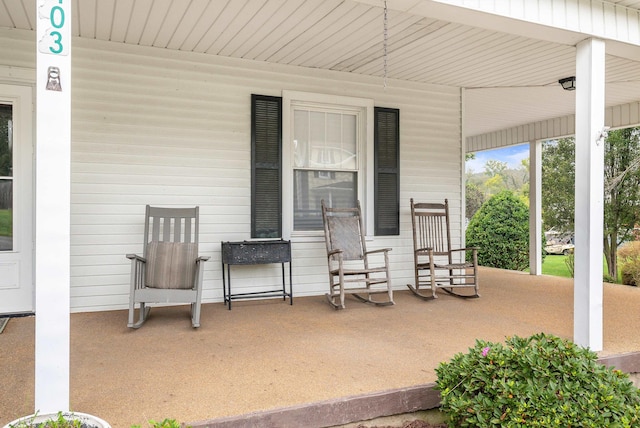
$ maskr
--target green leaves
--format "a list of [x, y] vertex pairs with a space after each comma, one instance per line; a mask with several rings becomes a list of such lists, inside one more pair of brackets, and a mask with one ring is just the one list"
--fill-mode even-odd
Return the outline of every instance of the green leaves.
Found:
[[[174, 419], [165, 418], [165, 419], [161, 421], [149, 420], [148, 425], [149, 428], [183, 428], [183, 425], [181, 423]], [[131, 428], [141, 428], [141, 425], [132, 425]], [[190, 426], [185, 427], [190, 428]]]
[[491, 343], [480, 340], [466, 354], [458, 353], [448, 362], [441, 363], [436, 370], [438, 388], [441, 392], [442, 409], [446, 414], [450, 427], [566, 427], [570, 426], [589, 427], [631, 427], [640, 425], [640, 393], [633, 385], [626, 374], [597, 363], [597, 355], [589, 350], [557, 337], [540, 333], [527, 338], [514, 337], [507, 339], [505, 343]]
[[529, 267], [529, 209], [524, 202], [509, 191], [503, 191], [492, 197], [477, 211], [469, 223], [466, 233], [466, 247], [478, 247], [478, 261], [479, 265], [514, 270], [523, 270]]

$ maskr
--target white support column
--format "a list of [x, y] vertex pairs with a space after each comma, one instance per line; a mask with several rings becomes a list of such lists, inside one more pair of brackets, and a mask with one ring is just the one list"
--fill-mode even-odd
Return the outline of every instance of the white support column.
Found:
[[542, 240], [541, 190], [542, 184], [541, 180], [542, 174], [542, 141], [534, 141], [530, 142], [529, 189], [530, 212], [529, 225], [530, 240], [529, 244], [530, 270], [530, 275], [542, 275]]
[[36, 42], [36, 105], [36, 225], [35, 277], [36, 317], [35, 354], [35, 412], [45, 413], [69, 410], [70, 302], [70, 151], [71, 129], [70, 113], [71, 71], [71, 0], [38, 0], [36, 10], [37, 33]]
[[[465, 88], [460, 88], [460, 106], [461, 140], [461, 172], [462, 170], [461, 179], [461, 208], [460, 212], [461, 228], [460, 248], [466, 248], [466, 231], [467, 227], [466, 216], [466, 182], [467, 178], [466, 163], [467, 146], [466, 141], [466, 125], [464, 120], [465, 116], [466, 92]], [[465, 258], [461, 254], [460, 257]]]
[[575, 266], [574, 289], [574, 342], [582, 346], [587, 346], [593, 351], [600, 351], [603, 347], [603, 210], [604, 174], [604, 125], [605, 63], [605, 45], [603, 40], [589, 39], [577, 44], [576, 61], [576, 127], [575, 150]]

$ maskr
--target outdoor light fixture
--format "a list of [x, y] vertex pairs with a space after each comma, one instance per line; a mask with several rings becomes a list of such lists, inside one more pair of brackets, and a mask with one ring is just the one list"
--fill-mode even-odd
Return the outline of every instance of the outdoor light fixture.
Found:
[[565, 78], [561, 79], [558, 81], [564, 90], [571, 91], [575, 90], [576, 89], [575, 82], [575, 76]]

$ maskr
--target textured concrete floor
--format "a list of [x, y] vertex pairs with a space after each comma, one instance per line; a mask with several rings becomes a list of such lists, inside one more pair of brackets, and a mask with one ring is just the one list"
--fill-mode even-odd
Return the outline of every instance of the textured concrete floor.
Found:
[[[346, 310], [336, 311], [327, 304], [323, 296], [295, 298], [292, 306], [278, 299], [235, 302], [231, 312], [221, 303], [202, 305], [201, 329], [191, 329], [187, 307], [154, 308], [148, 321], [140, 330], [126, 328], [126, 311], [71, 314], [71, 410], [97, 415], [118, 428], [170, 417], [185, 423], [434, 382], [437, 364], [474, 345], [476, 338], [499, 342], [509, 335], [527, 336], [541, 331], [568, 338], [573, 336], [573, 301], [572, 280], [546, 276], [536, 277], [522, 273], [483, 268], [481, 272], [481, 299], [461, 300], [442, 293], [436, 301], [422, 301], [406, 291], [395, 292], [396, 306], [374, 307], [348, 298]], [[34, 412], [34, 317], [12, 319], [0, 336], [0, 425]], [[604, 356], [640, 350], [640, 288], [605, 284], [604, 303]]]

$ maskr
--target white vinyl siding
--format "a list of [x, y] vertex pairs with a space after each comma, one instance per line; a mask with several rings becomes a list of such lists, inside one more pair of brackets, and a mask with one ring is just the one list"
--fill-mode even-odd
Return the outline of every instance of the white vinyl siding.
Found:
[[[390, 81], [385, 90], [382, 80], [361, 75], [279, 65], [75, 38], [73, 42], [71, 237], [71, 304], [73, 312], [124, 309], [128, 303], [130, 265], [124, 254], [141, 252], [145, 204], [168, 206], [200, 206], [200, 253], [212, 257], [205, 265], [203, 302], [222, 302], [220, 242], [250, 239], [251, 219], [251, 118], [251, 93], [280, 96], [285, 90], [372, 99], [375, 105], [400, 109], [401, 152], [400, 236], [373, 237], [368, 248], [390, 247], [393, 287], [402, 291], [413, 276], [412, 244], [409, 199], [433, 202], [449, 199], [453, 216], [455, 241], [461, 241], [461, 182], [462, 166], [460, 89], [451, 87]], [[301, 241], [293, 243], [293, 284], [295, 296], [321, 295], [327, 292], [327, 270], [324, 241]], [[0, 79], [10, 79], [10, 67], [33, 70], [35, 57], [34, 32], [0, 29]], [[233, 292], [249, 292], [267, 288], [281, 281], [280, 265], [232, 266]]]

